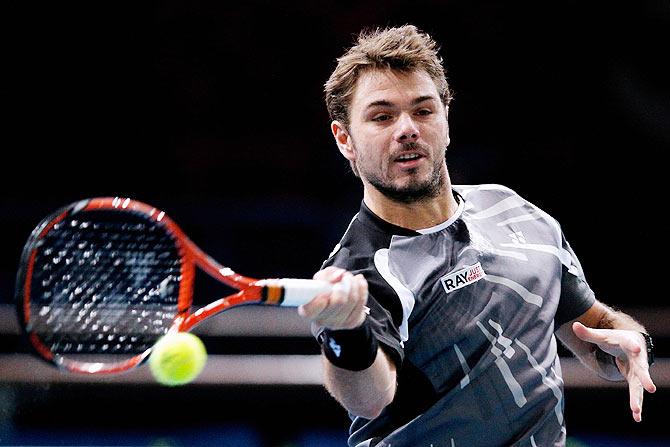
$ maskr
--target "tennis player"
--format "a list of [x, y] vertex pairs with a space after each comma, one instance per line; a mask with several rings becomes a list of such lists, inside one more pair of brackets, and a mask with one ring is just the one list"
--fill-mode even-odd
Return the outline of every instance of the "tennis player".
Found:
[[642, 325], [598, 301], [587, 283], [580, 264], [555, 219], [502, 185], [452, 186], [444, 156], [449, 142], [448, 112], [451, 94], [435, 41], [411, 25], [360, 34], [357, 43], [342, 56], [325, 86], [332, 133], [338, 148], [364, 186], [363, 202], [344, 235], [316, 277], [337, 284], [331, 294], [321, 295], [298, 310], [311, 321], [323, 351], [326, 387], [351, 415], [349, 446], [565, 446], [564, 393], [556, 338], [560, 339], [585, 365], [607, 380], [628, 380], [632, 417], [641, 421], [643, 393], [656, 391], [648, 370], [653, 359], [652, 342]]

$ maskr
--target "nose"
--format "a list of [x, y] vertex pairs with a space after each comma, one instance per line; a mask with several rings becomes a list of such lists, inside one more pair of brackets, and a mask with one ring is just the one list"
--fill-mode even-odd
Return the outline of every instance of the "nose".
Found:
[[412, 142], [418, 140], [420, 133], [418, 127], [412, 118], [409, 114], [404, 113], [400, 115], [400, 116], [397, 122], [396, 129], [394, 135], [397, 142], [403, 143]]

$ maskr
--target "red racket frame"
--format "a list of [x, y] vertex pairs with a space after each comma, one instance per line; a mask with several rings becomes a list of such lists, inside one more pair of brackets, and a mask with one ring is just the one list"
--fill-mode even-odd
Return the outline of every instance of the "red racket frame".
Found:
[[[60, 368], [70, 372], [90, 374], [113, 374], [129, 370], [143, 362], [150, 354], [151, 348], [127, 360], [112, 364], [82, 362], [63, 358], [53, 353], [37, 336], [28, 329], [30, 320], [30, 296], [34, 262], [38, 249], [35, 243], [47, 235], [58, 222], [75, 213], [100, 210], [112, 210], [141, 213], [164, 226], [174, 238], [181, 261], [181, 279], [179, 283], [178, 302], [178, 312], [169, 332], [188, 331], [205, 319], [232, 307], [250, 303], [274, 305], [280, 305], [283, 298], [284, 287], [241, 275], [215, 261], [190, 240], [177, 224], [162, 211], [148, 204], [127, 198], [111, 197], [102, 197], [83, 201], [69, 207], [49, 222], [32, 241], [33, 248], [29, 255], [23, 285], [23, 319], [22, 323], [33, 346], [42, 357]], [[196, 265], [214, 278], [229, 286], [240, 290], [239, 292], [217, 300], [189, 314], [192, 305], [193, 289]]]

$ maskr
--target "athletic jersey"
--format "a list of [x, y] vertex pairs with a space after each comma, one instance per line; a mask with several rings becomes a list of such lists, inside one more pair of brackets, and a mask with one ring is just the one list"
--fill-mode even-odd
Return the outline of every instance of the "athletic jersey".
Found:
[[390, 224], [372, 213], [364, 204], [323, 267], [334, 265], [365, 276], [369, 285], [369, 320], [382, 347], [397, 365], [397, 391], [394, 399], [377, 418], [370, 420], [353, 416], [348, 446], [423, 447], [490, 446], [561, 446], [565, 444], [563, 384], [554, 330], [588, 310], [595, 300], [578, 260], [564, 237], [557, 221], [507, 188], [499, 185], [453, 186], [459, 208], [448, 221], [429, 229], [413, 231]]

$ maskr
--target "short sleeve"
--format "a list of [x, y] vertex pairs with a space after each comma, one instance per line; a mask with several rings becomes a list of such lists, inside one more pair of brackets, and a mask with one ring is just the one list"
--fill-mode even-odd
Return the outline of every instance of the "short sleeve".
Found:
[[[361, 274], [367, 279], [369, 291], [367, 306], [370, 310], [368, 317], [372, 330], [381, 346], [398, 367], [402, 364], [404, 353], [399, 330], [399, 326], [402, 319], [402, 307], [396, 293], [380, 275], [371, 260], [363, 265], [354, 258], [350, 257], [346, 248], [341, 248], [337, 254], [322, 265], [322, 269], [331, 265], [348, 270], [354, 275]], [[312, 333], [318, 340], [323, 328], [312, 324]]]
[[562, 232], [562, 252], [564, 259], [562, 270], [560, 300], [554, 321], [556, 330], [565, 323], [575, 319], [587, 311], [595, 302], [595, 295], [587, 283], [582, 267], [576, 255]]

